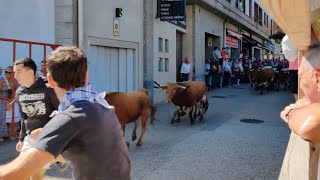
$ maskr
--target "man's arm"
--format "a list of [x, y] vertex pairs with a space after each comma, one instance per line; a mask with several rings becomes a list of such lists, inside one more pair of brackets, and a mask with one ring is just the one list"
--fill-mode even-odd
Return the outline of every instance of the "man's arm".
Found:
[[0, 166], [0, 179], [10, 180], [25, 179], [26, 179], [31, 176], [36, 172], [37, 172], [42, 169], [45, 165], [54, 159], [53, 155], [45, 151], [34, 148], [32, 148], [19, 155], [16, 159], [5, 165]]
[[315, 103], [304, 107], [296, 108], [293, 106], [291, 106], [292, 108], [287, 107], [284, 111], [281, 112], [281, 118], [285, 120], [288, 124], [291, 130], [295, 132], [297, 134], [302, 138], [311, 142], [314, 144], [319, 144], [320, 142], [320, 110], [319, 112], [320, 105], [319, 103]]
[[213, 51], [213, 56], [216, 61], [218, 61], [218, 60], [214, 52]]
[[21, 122], [21, 127], [19, 135], [19, 141], [23, 141], [23, 140], [26, 135], [26, 129], [25, 120], [27, 119], [27, 115], [22, 111], [21, 105], [19, 102], [19, 111], [21, 116], [19, 117], [21, 117], [20, 124]]
[[48, 90], [48, 94], [50, 101], [55, 109], [56, 110], [58, 110], [58, 107], [60, 103], [59, 100], [56, 95], [53, 89], [49, 88]]

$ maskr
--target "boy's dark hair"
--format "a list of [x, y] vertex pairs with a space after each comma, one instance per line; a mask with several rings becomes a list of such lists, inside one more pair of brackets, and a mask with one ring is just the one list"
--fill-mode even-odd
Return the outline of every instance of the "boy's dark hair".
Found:
[[216, 46], [215, 45], [214, 50], [217, 50], [219, 48]]
[[75, 46], [60, 46], [49, 55], [47, 63], [47, 67], [49, 75], [50, 75], [60, 88], [68, 90], [79, 87], [83, 86], [86, 82], [87, 62], [87, 58], [85, 54], [81, 50], [81, 49]]
[[222, 50], [226, 49], [227, 48], [223, 47]]
[[22, 64], [24, 68], [25, 67], [31, 69], [35, 72], [33, 73], [36, 74], [37, 65], [36, 64], [31, 58], [25, 57], [27, 58], [23, 58], [18, 60], [14, 62], [14, 66], [16, 66]]

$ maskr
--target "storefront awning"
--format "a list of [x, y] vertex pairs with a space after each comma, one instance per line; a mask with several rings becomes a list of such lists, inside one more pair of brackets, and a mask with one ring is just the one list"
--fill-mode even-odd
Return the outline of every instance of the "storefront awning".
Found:
[[242, 35], [236, 32], [229, 29], [227, 29], [227, 35], [237, 37], [235, 38], [242, 39]]
[[252, 45], [252, 46], [256, 46], [267, 50], [272, 51], [275, 49], [273, 48], [272, 48], [261, 43], [256, 40], [255, 39], [244, 34], [243, 35], [243, 39]]

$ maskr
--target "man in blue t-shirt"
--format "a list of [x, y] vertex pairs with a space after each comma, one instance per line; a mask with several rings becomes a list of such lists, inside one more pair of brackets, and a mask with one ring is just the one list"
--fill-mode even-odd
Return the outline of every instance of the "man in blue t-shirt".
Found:
[[61, 46], [51, 53], [47, 61], [48, 73], [47, 78], [49, 84], [55, 91], [60, 102], [58, 110], [53, 117], [42, 129], [38, 130], [39, 134], [34, 134], [34, 141], [31, 145], [31, 148], [27, 150], [11, 162], [0, 167], [0, 179], [26, 179], [32, 175], [60, 154], [72, 164], [74, 179], [79, 180], [117, 179], [124, 180], [131, 179], [130, 174], [131, 169], [128, 151], [115, 111], [114, 107], [108, 105], [102, 96], [93, 91], [91, 86], [88, 82], [87, 59], [85, 55], [79, 48], [72, 46]]

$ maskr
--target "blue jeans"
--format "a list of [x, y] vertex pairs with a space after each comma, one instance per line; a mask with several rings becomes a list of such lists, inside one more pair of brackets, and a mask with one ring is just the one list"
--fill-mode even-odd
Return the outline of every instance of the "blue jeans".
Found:
[[209, 73], [208, 75], [205, 75], [205, 78], [206, 84], [208, 87], [212, 87], [212, 77]]
[[219, 86], [221, 89], [223, 85], [223, 75], [220, 75], [220, 79]]

